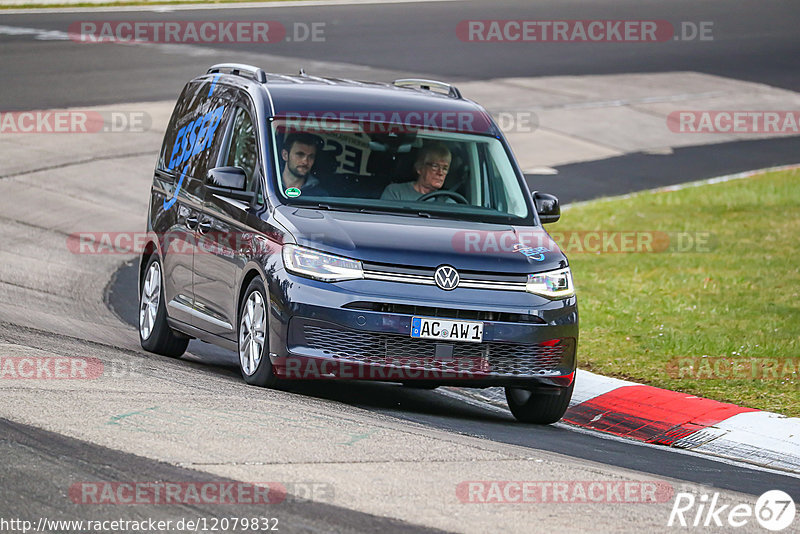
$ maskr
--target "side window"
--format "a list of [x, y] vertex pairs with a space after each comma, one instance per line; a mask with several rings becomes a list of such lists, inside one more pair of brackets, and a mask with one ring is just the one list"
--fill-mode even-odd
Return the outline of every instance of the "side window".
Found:
[[224, 160], [224, 165], [239, 167], [245, 171], [247, 178], [248, 190], [255, 191], [255, 182], [256, 170], [258, 159], [257, 142], [252, 120], [249, 113], [243, 107], [236, 107], [233, 118], [230, 141], [227, 156]]
[[183, 173], [199, 179], [204, 179], [210, 162], [215, 160], [216, 152], [223, 129], [219, 127], [224, 121], [227, 107], [222, 99], [209, 95], [208, 84], [197, 83], [187, 85], [175, 109], [168, 128], [159, 162], [161, 168], [177, 173]]
[[158, 164], [158, 168], [162, 170], [172, 171], [176, 171], [176, 158], [172, 156], [175, 148], [181, 145], [182, 139], [179, 140], [177, 135], [180, 127], [185, 125], [189, 117], [195, 113], [201, 102], [198, 98], [197, 84], [190, 83], [185, 86], [178, 99], [169, 122], [165, 135]]

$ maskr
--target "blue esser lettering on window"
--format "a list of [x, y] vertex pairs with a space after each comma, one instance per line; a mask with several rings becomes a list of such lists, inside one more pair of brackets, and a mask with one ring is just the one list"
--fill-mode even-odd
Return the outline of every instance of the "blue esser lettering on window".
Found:
[[185, 163], [192, 157], [211, 147], [214, 135], [224, 112], [225, 106], [221, 105], [186, 125], [179, 130], [174, 143], [169, 163], [169, 170], [175, 170]]
[[[177, 171], [191, 158], [210, 148], [225, 109], [225, 105], [221, 105], [179, 129], [173, 145], [167, 170]], [[182, 174], [171, 199], [164, 199], [164, 210], [169, 209], [175, 202], [183, 182], [184, 174]]]
[[191, 135], [193, 138], [193, 129], [196, 121], [192, 121], [186, 126], [181, 146], [182, 151], [179, 160], [178, 164], [182, 165], [186, 163], [191, 155], [191, 150], [189, 150], [190, 143], [189, 139]]
[[176, 160], [178, 153], [186, 128], [184, 125], [178, 132], [174, 144], [169, 163], [169, 169], [171, 170], [176, 168], [180, 160]]

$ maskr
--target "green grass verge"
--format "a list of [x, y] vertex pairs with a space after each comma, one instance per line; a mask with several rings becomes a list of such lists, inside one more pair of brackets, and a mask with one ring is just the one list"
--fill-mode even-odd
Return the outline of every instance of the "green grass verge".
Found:
[[[602, 200], [568, 207], [559, 222], [547, 227], [554, 237], [560, 232], [571, 264], [579, 297], [580, 319], [579, 367], [606, 375], [792, 416], [800, 416], [800, 334], [800, 170], [767, 173], [748, 178], [666, 192], [647, 192], [627, 198]], [[710, 250], [616, 253], [578, 252], [566, 242], [567, 231], [611, 231], [666, 232], [674, 246], [678, 231], [712, 238]], [[664, 234], [656, 234], [654, 250], [664, 244]], [[779, 378], [762, 379], [763, 374]]]

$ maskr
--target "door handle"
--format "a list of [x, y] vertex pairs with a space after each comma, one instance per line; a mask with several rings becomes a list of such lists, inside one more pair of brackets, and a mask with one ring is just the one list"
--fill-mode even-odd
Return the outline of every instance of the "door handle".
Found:
[[211, 221], [207, 219], [200, 222], [197, 226], [198, 230], [201, 234], [205, 234], [211, 230], [213, 226]]

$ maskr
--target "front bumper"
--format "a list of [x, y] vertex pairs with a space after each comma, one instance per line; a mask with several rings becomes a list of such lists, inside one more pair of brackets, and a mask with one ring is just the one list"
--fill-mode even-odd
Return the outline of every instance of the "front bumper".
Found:
[[[349, 379], [406, 382], [422, 381], [469, 387], [508, 386], [531, 387], [567, 387], [574, 378], [578, 332], [578, 315], [575, 297], [554, 301], [526, 293], [467, 289], [445, 292], [434, 287], [372, 280], [359, 280], [331, 284], [298, 277], [281, 270], [271, 279], [270, 355], [276, 375], [286, 379]], [[457, 342], [410, 338], [411, 320], [415, 316], [483, 320], [483, 343]]]

